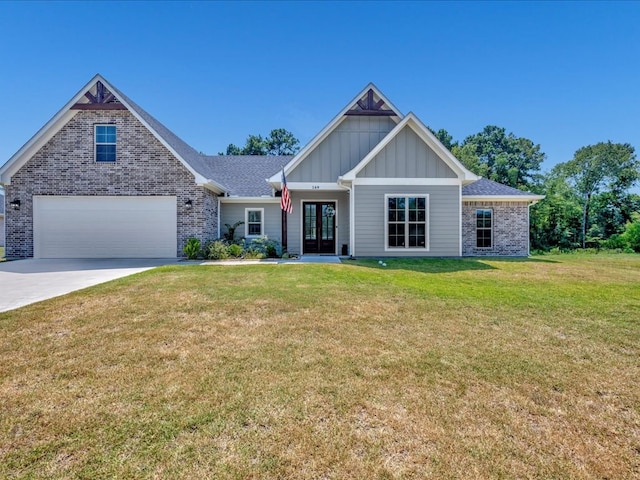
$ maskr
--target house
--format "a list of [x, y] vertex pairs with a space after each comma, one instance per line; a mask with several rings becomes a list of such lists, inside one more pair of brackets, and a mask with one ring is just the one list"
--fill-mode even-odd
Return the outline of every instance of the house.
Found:
[[355, 256], [398, 256], [529, 255], [529, 206], [542, 197], [479, 178], [464, 167], [413, 113], [403, 114], [371, 83], [357, 95], [294, 157], [209, 156], [198, 153], [101, 76], [97, 74], [0, 169], [0, 182], [12, 207], [6, 209], [6, 254], [8, 258], [181, 257], [184, 244], [192, 236], [205, 242], [220, 237], [226, 230], [220, 226], [243, 221], [244, 237], [265, 235], [281, 242], [283, 218], [279, 198], [284, 170], [294, 210], [285, 216], [287, 251], [299, 254], [349, 254]]

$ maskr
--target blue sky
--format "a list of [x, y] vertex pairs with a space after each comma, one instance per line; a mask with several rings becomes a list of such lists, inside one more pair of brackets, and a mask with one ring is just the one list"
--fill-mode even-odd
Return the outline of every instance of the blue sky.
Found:
[[5, 162], [97, 72], [103, 76], [196, 149], [212, 155], [225, 149], [229, 143], [243, 144], [248, 134], [267, 134], [272, 128], [287, 128], [305, 143], [327, 124], [344, 105], [369, 82], [374, 82], [403, 113], [414, 111], [429, 127], [447, 129], [458, 141], [492, 123], [540, 144], [547, 157], [543, 170], [570, 159], [577, 148], [602, 141], [627, 142], [640, 148], [640, 2], [230, 2], [0, 2], [0, 164]]

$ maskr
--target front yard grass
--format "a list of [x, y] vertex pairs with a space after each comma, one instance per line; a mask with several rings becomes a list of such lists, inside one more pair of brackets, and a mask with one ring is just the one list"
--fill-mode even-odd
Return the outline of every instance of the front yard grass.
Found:
[[174, 266], [157, 269], [0, 315], [0, 478], [537, 478], [551, 479], [640, 478], [640, 255], [560, 255], [521, 260], [479, 259], [451, 260], [387, 260], [387, 268], [372, 260], [333, 265]]

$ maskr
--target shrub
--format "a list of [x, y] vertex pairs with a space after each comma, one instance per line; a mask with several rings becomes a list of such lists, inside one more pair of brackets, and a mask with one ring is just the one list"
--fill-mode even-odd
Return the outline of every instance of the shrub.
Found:
[[230, 224], [224, 224], [227, 228], [228, 232], [224, 235], [225, 239], [230, 242], [233, 242], [235, 237], [235, 231], [239, 226], [244, 224], [246, 222], [242, 221], [238, 221], [232, 225]]
[[252, 255], [259, 253], [263, 255], [262, 257], [252, 257], [255, 258], [262, 258], [266, 257], [273, 258], [278, 257], [283, 253], [279, 242], [269, 239], [266, 235], [261, 237], [253, 238], [244, 246], [247, 253], [252, 252]]
[[207, 258], [213, 260], [218, 260], [225, 259], [229, 257], [229, 252], [227, 243], [221, 240], [216, 240], [208, 244], [207, 249]]
[[244, 251], [242, 246], [234, 243], [228, 246], [228, 252], [231, 257], [235, 257], [236, 258], [241, 257]]
[[183, 251], [189, 260], [197, 259], [201, 251], [201, 243], [199, 239], [194, 237], [190, 237], [187, 241], [184, 247], [183, 246]]
[[633, 221], [626, 224], [625, 231], [619, 236], [624, 243], [624, 247], [632, 250], [636, 252], [640, 252], [640, 214], [633, 214]]

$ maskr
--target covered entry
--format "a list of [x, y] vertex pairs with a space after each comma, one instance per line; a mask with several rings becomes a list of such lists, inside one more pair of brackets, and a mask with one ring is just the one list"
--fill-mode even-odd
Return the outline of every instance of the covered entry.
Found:
[[336, 201], [310, 201], [308, 202], [303, 202], [303, 254], [309, 254], [313, 253], [320, 254], [336, 254], [336, 242], [335, 238], [336, 224]]

